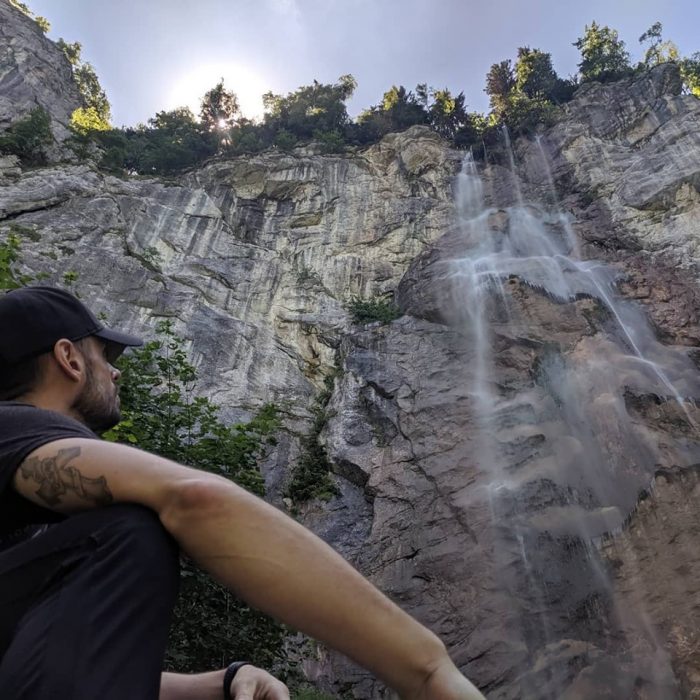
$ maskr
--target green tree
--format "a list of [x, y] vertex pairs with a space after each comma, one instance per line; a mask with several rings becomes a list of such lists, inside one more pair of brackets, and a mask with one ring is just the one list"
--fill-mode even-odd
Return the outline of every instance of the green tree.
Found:
[[94, 113], [101, 122], [107, 124], [111, 123], [111, 107], [105, 92], [101, 86], [93, 66], [88, 62], [83, 61], [81, 56], [82, 46], [79, 42], [69, 43], [60, 38], [57, 43], [71, 65], [74, 79], [83, 100], [85, 109], [94, 111]]
[[485, 92], [489, 95], [491, 108], [497, 114], [501, 113], [507, 104], [509, 96], [516, 86], [516, 80], [511, 60], [506, 60], [492, 65], [486, 77], [486, 85]]
[[344, 134], [349, 121], [345, 101], [351, 97], [357, 84], [352, 75], [344, 75], [334, 84], [322, 84], [315, 80], [312, 85], [301, 87], [285, 96], [274, 94], [270, 92], [263, 95], [263, 103], [266, 111], [264, 123], [274, 134], [283, 129], [294, 135], [297, 139], [306, 140], [313, 138], [315, 133], [339, 132]]
[[559, 79], [552, 66], [551, 55], [538, 49], [531, 49], [527, 47], [519, 47], [515, 67], [515, 89], [530, 98], [550, 99]]
[[605, 26], [599, 26], [595, 21], [585, 27], [584, 35], [577, 40], [573, 45], [580, 50], [582, 59], [578, 66], [582, 81], [589, 81], [594, 80], [604, 82], [618, 79], [630, 74], [632, 70], [629, 54], [626, 50], [624, 42], [619, 39], [617, 31]]
[[[166, 321], [157, 326], [157, 339], [120, 359], [123, 421], [103, 436], [108, 440], [126, 443], [229, 478], [256, 494], [263, 495], [264, 482], [257, 465], [280, 425], [275, 406], [264, 406], [250, 422], [230, 426], [219, 419], [217, 406], [208, 400], [193, 394], [196, 372], [182, 347], [182, 340], [174, 334], [171, 323]], [[221, 665], [233, 658], [254, 658], [259, 665], [270, 666], [283, 657], [282, 643], [285, 630], [274, 621], [239, 602], [224, 588], [194, 567], [191, 562], [185, 561], [182, 568], [181, 593], [174, 615], [166, 661], [167, 668], [183, 671], [203, 670]]]
[[79, 108], [74, 111], [71, 116], [70, 125], [74, 131], [82, 135], [87, 135], [95, 131], [105, 131], [111, 128], [108, 122], [104, 121], [99, 115], [94, 107], [88, 108]]
[[679, 56], [679, 52], [677, 47], [672, 41], [664, 41], [662, 35], [663, 28], [661, 22], [657, 21], [645, 32], [639, 37], [639, 44], [647, 44], [643, 64], [644, 67], [649, 68], [659, 64], [678, 60]]
[[393, 86], [384, 93], [380, 104], [371, 107], [359, 115], [357, 133], [361, 142], [372, 142], [377, 140], [388, 133], [402, 131], [414, 125], [421, 124], [427, 124], [429, 120], [427, 109], [427, 86], [422, 85], [418, 88], [426, 91], [419, 94], [415, 94], [404, 87], [405, 86]]
[[681, 74], [685, 88], [692, 94], [700, 98], [700, 52], [696, 52], [691, 57], [682, 59], [679, 63]]
[[50, 119], [48, 113], [41, 107], [36, 107], [27, 116], [13, 123], [0, 137], [0, 153], [8, 153], [16, 155], [25, 163], [31, 165], [38, 165], [46, 163], [46, 148], [53, 143], [53, 137], [50, 126]]
[[469, 123], [469, 116], [466, 110], [465, 99], [463, 92], [454, 97], [448, 88], [436, 89], [431, 91], [432, 102], [429, 107], [428, 112], [429, 122], [431, 126], [437, 133], [446, 138], [453, 139]]
[[201, 100], [200, 119], [204, 128], [215, 132], [223, 133], [235, 125], [239, 109], [238, 97], [231, 91], [225, 90], [223, 77], [216, 86], [207, 92]]

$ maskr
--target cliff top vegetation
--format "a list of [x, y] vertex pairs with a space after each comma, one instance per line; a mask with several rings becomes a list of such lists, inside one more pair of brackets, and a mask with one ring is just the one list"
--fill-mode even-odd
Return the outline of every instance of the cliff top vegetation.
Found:
[[[455, 147], [473, 149], [476, 157], [481, 157], [499, 141], [499, 134], [504, 126], [514, 135], [528, 134], [554, 122], [559, 107], [569, 101], [580, 86], [591, 81], [610, 82], [642, 72], [660, 64], [670, 62], [678, 65], [685, 91], [700, 97], [700, 52], [682, 58], [674, 42], [664, 39], [662, 23], [656, 22], [638, 38], [644, 56], [635, 64], [617, 31], [593, 21], [573, 44], [581, 52], [577, 75], [562, 78], [554, 71], [551, 54], [537, 48], [519, 47], [514, 56], [492, 65], [486, 76], [485, 91], [489, 97], [491, 110], [486, 114], [469, 111], [465, 95], [446, 87], [436, 88], [423, 83], [412, 89], [393, 84], [377, 103], [362, 111], [356, 119], [350, 119], [345, 105], [358, 85], [352, 75], [343, 75], [334, 83], [325, 84], [315, 81], [285, 95], [269, 92], [263, 96], [264, 116], [256, 122], [241, 116], [238, 97], [225, 87], [223, 79], [203, 95], [198, 116], [186, 107], [156, 113], [146, 124], [124, 128], [110, 127], [110, 104], [92, 66], [81, 59], [81, 44], [57, 41], [71, 66], [84, 103], [72, 116], [73, 148], [80, 157], [98, 160], [101, 167], [116, 174], [172, 175], [200, 164], [214, 155], [232, 156], [272, 149], [288, 151], [313, 141], [322, 152], [335, 153], [375, 143], [387, 134], [422, 124], [454, 143]], [[8, 135], [0, 137], [0, 152], [16, 152], [27, 164], [40, 163], [46, 139], [28, 145], [20, 136], [27, 130], [21, 121], [12, 126]], [[43, 31], [49, 30], [45, 18], [34, 17], [28, 7], [17, 0], [10, 2], [38, 22]]]

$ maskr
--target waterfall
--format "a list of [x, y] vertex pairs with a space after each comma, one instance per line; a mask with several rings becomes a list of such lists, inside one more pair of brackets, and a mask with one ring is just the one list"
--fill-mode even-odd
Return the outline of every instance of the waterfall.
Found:
[[[502, 578], [533, 662], [558, 667], [556, 642], [563, 639], [594, 640], [601, 648], [617, 639], [616, 654], [624, 649], [624, 663], [645, 669], [656, 699], [677, 698], [671, 665], [644, 610], [630, 608], [617, 594], [596, 546], [605, 538], [621, 534], [642, 490], [649, 486], [658, 465], [670, 461], [666, 449], [629, 409], [630, 397], [650, 397], [674, 411], [690, 438], [679, 440], [670, 459], [681, 466], [699, 460], [693, 398], [700, 395], [697, 370], [684, 349], [661, 344], [640, 307], [617, 294], [618, 271], [602, 261], [583, 257], [568, 214], [561, 210], [545, 149], [537, 142], [550, 189], [549, 204], [527, 200], [506, 133], [509, 168], [504, 176], [512, 179], [516, 202], [500, 208], [487, 200], [485, 183], [470, 153], [465, 156], [454, 186], [459, 253], [441, 261], [450, 291], [450, 304], [472, 349], [474, 359], [468, 375], [478, 437], [474, 442], [495, 529], [500, 536]], [[510, 389], [507, 363], [519, 347], [532, 354], [529, 383]], [[568, 687], [565, 679], [546, 692], [525, 674], [519, 683], [525, 698], [561, 697]], [[610, 684], [623, 689], [627, 672], [612, 670]]]

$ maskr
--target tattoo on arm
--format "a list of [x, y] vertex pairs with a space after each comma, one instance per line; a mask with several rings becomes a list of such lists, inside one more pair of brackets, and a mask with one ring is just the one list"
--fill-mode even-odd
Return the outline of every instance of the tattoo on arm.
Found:
[[40, 485], [35, 494], [48, 505], [53, 506], [60, 504], [63, 497], [67, 495], [74, 495], [86, 502], [86, 505], [97, 506], [105, 506], [113, 503], [113, 497], [108, 487], [106, 478], [102, 476], [95, 478], [84, 477], [78, 468], [69, 463], [80, 454], [82, 450], [78, 447], [72, 447], [67, 449], [60, 449], [56, 455], [44, 458], [32, 457], [25, 460], [20, 467], [20, 472], [23, 478], [33, 480]]

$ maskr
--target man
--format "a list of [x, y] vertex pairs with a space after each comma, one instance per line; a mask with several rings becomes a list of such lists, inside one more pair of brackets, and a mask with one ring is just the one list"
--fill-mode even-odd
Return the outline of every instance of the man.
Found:
[[[0, 691], [3, 700], [56, 699], [64, 700], [156, 700], [191, 700], [221, 697], [222, 671], [195, 677], [160, 674], [170, 613], [176, 594], [178, 549], [251, 605], [343, 652], [374, 673], [407, 700], [476, 700], [483, 697], [457, 670], [439, 639], [394, 605], [322, 541], [284, 514], [227, 480], [130, 447], [100, 441], [95, 435], [119, 422], [118, 371], [111, 364], [127, 346], [142, 344], [139, 339], [104, 327], [77, 299], [63, 291], [42, 286], [12, 291], [0, 298], [0, 534], [6, 546], [0, 553]], [[233, 679], [232, 697], [239, 699], [283, 700], [287, 691], [261, 670], [243, 666]]]

